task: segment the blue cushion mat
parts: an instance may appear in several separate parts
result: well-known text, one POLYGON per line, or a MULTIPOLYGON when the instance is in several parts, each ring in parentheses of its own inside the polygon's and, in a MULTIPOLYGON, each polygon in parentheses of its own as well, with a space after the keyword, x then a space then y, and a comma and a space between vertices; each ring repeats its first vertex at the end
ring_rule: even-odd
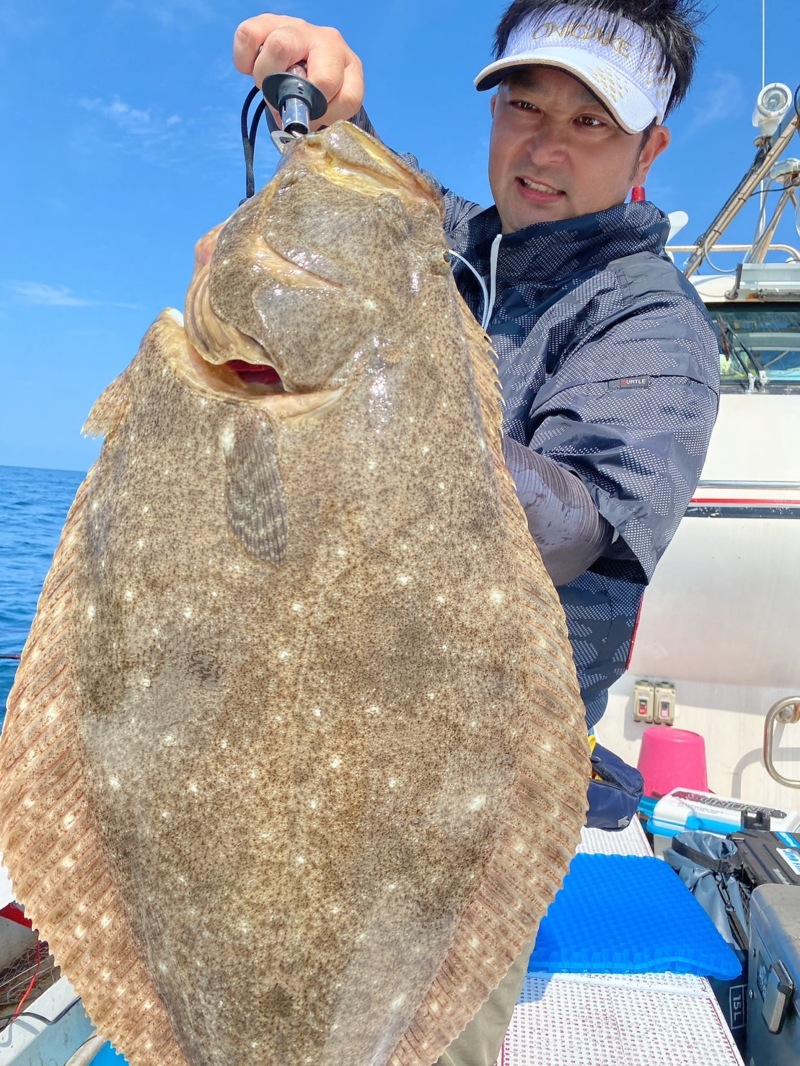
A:
POLYGON ((574 859, 563 886, 542 922, 528 968, 529 972, 610 973, 676 972, 731 980, 741 973, 740 963, 693 895, 669 866, 655 857, 579 854, 574 859))

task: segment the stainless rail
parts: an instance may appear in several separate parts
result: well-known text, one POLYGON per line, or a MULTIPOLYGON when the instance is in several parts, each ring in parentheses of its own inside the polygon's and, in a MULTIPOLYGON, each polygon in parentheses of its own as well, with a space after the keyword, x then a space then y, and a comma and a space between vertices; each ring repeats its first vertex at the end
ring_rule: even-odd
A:
MULTIPOLYGON (((750 252, 753 244, 715 244, 713 249, 714 253, 733 252, 750 252)), ((778 243, 769 245, 769 250, 775 252, 781 252, 788 255, 795 261, 800 262, 800 251, 790 245, 782 243, 778 243)), ((689 253, 696 251, 697 245, 675 245, 671 244, 666 247, 666 251, 670 253, 689 253)))
POLYGON ((758 481, 736 480, 705 480, 701 479, 698 483, 697 488, 708 489, 708 488, 723 489, 760 490, 779 491, 800 490, 800 482, 780 481, 758 481))
POLYGON ((800 128, 800 115, 792 114, 785 120, 782 128, 773 136, 757 140, 758 151, 753 162, 735 190, 706 231, 698 240, 692 254, 684 266, 683 272, 686 277, 691 277, 715 247, 717 242, 760 183, 767 178, 773 165, 778 159, 800 128))
POLYGON ((775 724, 779 720, 785 724, 795 724, 800 721, 800 696, 786 697, 774 704, 767 714, 765 721, 763 749, 763 760, 768 773, 778 783, 791 788, 800 788, 800 780, 794 780, 785 777, 776 770, 773 759, 774 735, 775 724))

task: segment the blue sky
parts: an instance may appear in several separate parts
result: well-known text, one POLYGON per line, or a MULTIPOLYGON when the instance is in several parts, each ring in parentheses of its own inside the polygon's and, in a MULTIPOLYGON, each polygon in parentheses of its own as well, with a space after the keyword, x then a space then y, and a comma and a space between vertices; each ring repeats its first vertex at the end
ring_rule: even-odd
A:
MULTIPOLYGON (((196 239, 231 212, 245 191, 237 122, 249 82, 235 71, 230 58, 233 29, 259 6, 238 0, 83 0, 70 6, 54 0, 0 0, 0 123, 3 256, 0 260, 0 464, 86 470, 100 446, 79 436, 81 426, 96 396, 131 360, 148 325, 164 306, 182 307, 196 239)), ((315 22, 337 26, 366 63, 368 111, 387 144, 410 151, 458 192, 487 205, 491 198, 485 176, 489 129, 488 94, 475 93, 471 79, 489 58, 493 29, 505 0, 336 0, 298 0, 279 9, 315 22)), ((705 44, 691 96, 670 122, 674 142, 652 171, 647 195, 666 211, 687 210, 691 220, 681 239, 698 237, 754 156, 751 113, 762 80, 761 0, 719 0, 704 28, 705 44)), ((796 86, 800 79, 796 42, 796 0, 767 0, 766 79, 796 86)), ((266 136, 258 154, 260 183, 270 176, 276 155, 266 136)), ((730 240, 750 240, 755 224, 754 209, 727 235, 730 240)), ((792 220, 780 232, 784 240, 800 245, 792 220)), ((797 139, 789 154, 800 155, 797 139)))

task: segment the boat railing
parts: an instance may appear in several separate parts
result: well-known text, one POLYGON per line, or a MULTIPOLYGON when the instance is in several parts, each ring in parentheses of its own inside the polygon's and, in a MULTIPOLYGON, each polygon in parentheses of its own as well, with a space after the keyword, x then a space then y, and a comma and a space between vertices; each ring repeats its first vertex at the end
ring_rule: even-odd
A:
POLYGON ((775 746, 775 725, 780 721, 783 725, 800 723, 800 696, 786 697, 774 704, 767 714, 765 721, 763 745, 763 761, 768 773, 776 782, 787 787, 800 788, 800 780, 786 778, 775 767, 773 753, 775 746))

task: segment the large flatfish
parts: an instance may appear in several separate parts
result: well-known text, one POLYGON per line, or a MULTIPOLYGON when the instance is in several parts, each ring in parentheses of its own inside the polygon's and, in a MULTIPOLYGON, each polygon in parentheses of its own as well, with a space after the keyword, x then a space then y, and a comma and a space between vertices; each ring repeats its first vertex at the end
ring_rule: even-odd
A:
POLYGON ((166 310, 150 328, 134 361, 97 401, 86 426, 106 436, 102 453, 77 494, 44 589, 10 702, 0 749, 0 841, 15 888, 97 1025, 133 1065, 429 1066, 468 1023, 530 937, 566 873, 584 818, 588 759, 583 713, 560 604, 531 539, 501 455, 499 396, 489 344, 458 296, 446 260, 440 199, 420 176, 351 124, 338 124, 297 144, 272 182, 200 243, 185 316, 166 310))

